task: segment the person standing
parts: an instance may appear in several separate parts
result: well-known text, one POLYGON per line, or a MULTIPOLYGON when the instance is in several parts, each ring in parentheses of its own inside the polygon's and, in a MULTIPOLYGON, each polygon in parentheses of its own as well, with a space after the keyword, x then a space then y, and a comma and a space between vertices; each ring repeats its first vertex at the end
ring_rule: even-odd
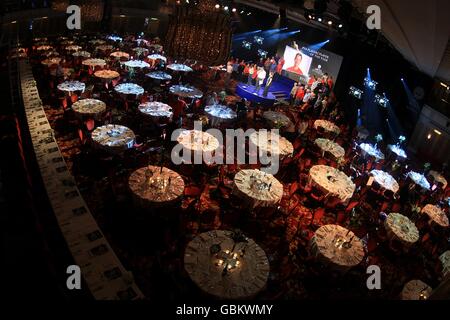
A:
POLYGON ((303 100, 305 93, 304 87, 302 84, 298 89, 295 96, 295 106, 299 106, 303 101, 303 100))
POLYGON ((263 96, 266 97, 267 97, 269 90, 273 82, 274 75, 275 73, 274 71, 270 71, 269 77, 267 79, 265 87, 263 92, 263 96))
POLYGON ((173 107, 173 117, 174 123, 177 128, 179 128, 183 125, 182 124, 183 117, 188 106, 186 102, 179 96, 178 97, 173 107))
POLYGON ((249 85, 249 86, 253 84, 253 77, 255 70, 255 69, 254 65, 249 65, 248 70, 248 74, 247 85, 249 85))
POLYGON ((231 78, 233 71, 233 65, 231 61, 230 60, 227 64, 225 76, 225 88, 228 88, 230 84, 231 78))
POLYGON ((267 74, 265 70, 263 70, 265 69, 260 67, 257 72, 256 84, 255 91, 256 94, 259 94, 259 91, 265 79, 267 74))
POLYGON ((297 91, 299 87, 298 88, 299 83, 297 82, 295 82, 294 85, 291 90, 290 95, 290 103, 293 104, 295 100, 295 96, 297 91))

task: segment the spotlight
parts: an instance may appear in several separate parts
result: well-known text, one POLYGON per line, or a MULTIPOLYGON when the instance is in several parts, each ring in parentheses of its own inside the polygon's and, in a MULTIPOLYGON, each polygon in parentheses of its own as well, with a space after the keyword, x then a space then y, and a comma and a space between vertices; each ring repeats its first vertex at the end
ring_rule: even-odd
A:
POLYGON ((401 81, 404 81, 403 77, 402 79, 401 77, 401 81))
POLYGON ((220 7, 219 3, 218 5, 217 3, 215 6, 216 9, 219 9, 220 7))
POLYGON ((227 6, 225 6, 224 9, 226 11, 228 11, 229 7, 227 6))
POLYGON ((318 18, 318 21, 321 22, 322 22, 322 18, 318 18))
POLYGON ((268 52, 261 49, 258 49, 258 55, 262 58, 266 58, 268 53, 268 52))
POLYGON ((330 20, 328 21, 328 25, 332 25, 333 22, 330 20))
POLYGON ((364 80, 364 82, 365 86, 369 88, 369 89, 376 90, 376 88, 378 83, 376 81, 369 79, 371 78, 366 77, 364 80))
POLYGON ((234 8, 233 7, 232 12, 236 12, 237 10, 238 9, 234 8))
POLYGON ((259 36, 254 36, 254 43, 261 45, 263 44, 264 40, 264 38, 259 36))
POLYGON ((363 91, 353 86, 351 86, 349 92, 350 95, 356 98, 361 100, 362 99, 363 91))
POLYGON ((388 103, 389 103, 389 100, 384 93, 383 96, 376 94, 375 97, 375 103, 376 103, 380 106, 386 108, 388 103))
POLYGON ((338 28, 342 28, 343 26, 344 25, 340 24, 339 23, 338 28))
POLYGON ((251 43, 247 41, 242 41, 242 47, 248 50, 250 50, 252 46, 252 43, 251 43))

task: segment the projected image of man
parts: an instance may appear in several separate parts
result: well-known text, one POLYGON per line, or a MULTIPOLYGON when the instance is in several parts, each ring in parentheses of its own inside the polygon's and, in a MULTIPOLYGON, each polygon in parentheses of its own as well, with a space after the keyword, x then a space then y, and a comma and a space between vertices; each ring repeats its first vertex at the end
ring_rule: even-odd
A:
POLYGON ((294 61, 294 65, 291 67, 287 68, 287 71, 295 73, 299 75, 303 75, 303 73, 300 67, 303 58, 302 55, 299 53, 298 52, 295 56, 294 61))

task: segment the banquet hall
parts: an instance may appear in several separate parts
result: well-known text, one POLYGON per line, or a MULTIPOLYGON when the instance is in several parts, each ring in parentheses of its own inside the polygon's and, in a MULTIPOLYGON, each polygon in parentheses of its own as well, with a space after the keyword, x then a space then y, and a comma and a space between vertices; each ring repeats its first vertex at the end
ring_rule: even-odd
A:
POLYGON ((151 0, 147 1, 89 0, 4 0, 0 6, 1 27, 0 48, 1 62, 0 155, 0 204, 6 289, 11 297, 60 301, 124 300, 159 302, 262 301, 348 300, 450 300, 450 168, 450 19, 450 2, 442 0, 421 1, 347 0, 151 0))

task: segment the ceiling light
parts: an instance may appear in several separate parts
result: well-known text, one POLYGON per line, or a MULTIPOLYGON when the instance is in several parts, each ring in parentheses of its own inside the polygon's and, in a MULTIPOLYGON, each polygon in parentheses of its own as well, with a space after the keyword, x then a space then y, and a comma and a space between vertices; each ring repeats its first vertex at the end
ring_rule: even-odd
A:
POLYGON ((220 7, 219 3, 218 5, 217 3, 215 6, 216 9, 219 9, 220 7))
POLYGON ((234 8, 233 7, 232 12, 236 12, 237 10, 238 9, 234 8))
POLYGON ((339 23, 338 28, 342 28, 343 26, 344 25, 340 24, 339 23))
POLYGON ((224 9, 226 11, 228 11, 229 7, 227 6, 225 6, 224 9))
POLYGON ((330 19, 328 22, 328 25, 332 25, 332 21, 330 19))
POLYGON ((322 18, 318 18, 318 21, 321 22, 322 22, 322 18))

